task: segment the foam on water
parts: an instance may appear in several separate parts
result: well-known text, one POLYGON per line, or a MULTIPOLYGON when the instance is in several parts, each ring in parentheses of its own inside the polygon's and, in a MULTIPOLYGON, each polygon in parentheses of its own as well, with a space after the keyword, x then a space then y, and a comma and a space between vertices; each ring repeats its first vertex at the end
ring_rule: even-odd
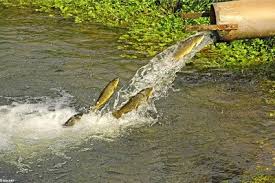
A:
POLYGON ((170 89, 178 71, 200 50, 205 46, 213 42, 211 33, 199 33, 205 35, 204 40, 187 55, 179 61, 174 61, 173 57, 178 47, 185 43, 185 39, 170 47, 152 59, 149 63, 138 70, 127 86, 123 87, 117 94, 114 105, 108 105, 108 111, 103 114, 99 113, 94 113, 84 114, 80 122, 72 128, 63 128, 62 125, 67 119, 76 113, 76 109, 69 107, 74 97, 63 91, 60 92, 61 96, 56 98, 44 97, 25 97, 21 98, 11 97, 0 97, 7 101, 11 101, 9 105, 4 105, 0 106, 0 139, 0 160, 10 161, 22 168, 22 160, 45 153, 51 153, 65 157, 64 152, 71 148, 75 147, 92 138, 101 138, 111 140, 122 134, 121 132, 129 127, 140 126, 147 124, 152 124, 156 121, 148 115, 148 111, 157 112, 152 101, 149 105, 142 105, 138 110, 127 114, 117 121, 110 112, 119 106, 141 90, 148 87, 154 87, 153 101, 166 95, 168 89, 170 89))
POLYGON ((108 140, 112 140, 120 135, 122 131, 126 129, 130 126, 138 126, 148 124, 150 124, 153 120, 144 116, 141 111, 145 111, 144 109, 128 114, 123 118, 118 120, 113 117, 111 113, 107 113, 103 115, 99 113, 90 113, 84 115, 79 123, 73 127, 64 128, 62 125, 68 118, 76 113, 74 108, 69 107, 73 99, 73 97, 67 93, 61 91, 61 96, 56 98, 44 97, 20 97, 22 98, 1 97, 4 101, 12 100, 11 104, 0 106, 0 139, 0 160, 16 165, 23 173, 28 171, 27 165, 22 163, 23 161, 31 158, 48 154, 53 154, 67 159, 66 152, 73 148, 75 148, 92 138, 108 140))

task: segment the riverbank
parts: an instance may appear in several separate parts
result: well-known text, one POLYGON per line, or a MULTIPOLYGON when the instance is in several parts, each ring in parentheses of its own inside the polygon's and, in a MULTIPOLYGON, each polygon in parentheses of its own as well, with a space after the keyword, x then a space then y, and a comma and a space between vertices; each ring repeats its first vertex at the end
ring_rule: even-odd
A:
MULTIPOLYGON (((58 14, 62 14, 65 18, 72 18, 76 23, 91 22, 95 22, 114 27, 126 28, 120 37, 118 41, 123 43, 118 47, 126 52, 122 56, 133 58, 143 56, 150 57, 155 55, 176 42, 187 37, 193 33, 182 31, 186 25, 195 24, 208 23, 208 19, 202 18, 195 20, 183 20, 180 16, 180 12, 200 11, 208 9, 213 0, 199 2, 185 1, 178 8, 175 0, 168 3, 168 1, 158 1, 154 0, 144 1, 131 0, 131 1, 105 0, 101 1, 89 0, 76 1, 68 0, 0 0, 0 3, 6 6, 31 7, 37 11, 46 12, 51 16, 58 14)), ((197 56, 198 60, 197 66, 202 69, 209 68, 228 68, 242 70, 249 68, 255 69, 259 72, 269 72, 271 66, 273 69, 275 50, 275 38, 268 38, 266 39, 240 40, 229 43, 218 43, 208 47, 197 56)))

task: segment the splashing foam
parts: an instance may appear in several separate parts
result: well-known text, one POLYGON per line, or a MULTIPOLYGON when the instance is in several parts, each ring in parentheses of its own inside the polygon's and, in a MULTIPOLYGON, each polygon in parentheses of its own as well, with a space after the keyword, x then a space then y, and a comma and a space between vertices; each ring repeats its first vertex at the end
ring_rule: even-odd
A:
POLYGON ((107 113, 103 115, 96 113, 85 114, 79 123, 73 127, 64 128, 62 125, 69 117, 76 113, 76 111, 68 106, 74 98, 68 94, 63 92, 62 96, 58 98, 47 98, 49 97, 33 98, 25 97, 24 99, 20 98, 13 98, 13 102, 9 105, 0 106, 0 139, 0 162, 4 161, 14 165, 18 168, 20 173, 26 173, 30 171, 30 163, 29 159, 46 156, 48 154, 53 154, 62 158, 70 159, 65 153, 71 149, 79 147, 83 143, 91 139, 112 140, 122 134, 121 131, 125 130, 130 126, 141 126, 146 124, 150 124, 152 120, 143 116, 140 112, 135 112, 127 114, 125 118, 117 120, 113 117, 111 113, 107 113))
POLYGON ((1 137, 0 146, 0 152, 14 150, 18 149, 18 146, 33 145, 55 141, 56 142, 62 142, 62 144, 69 144, 75 141, 83 140, 93 135, 102 135, 102 137, 111 138, 117 136, 122 128, 132 124, 133 123, 137 124, 137 121, 149 121, 145 119, 141 120, 138 111, 125 116, 123 120, 117 120, 112 117, 111 113, 107 113, 103 115, 99 113, 90 113, 84 115, 79 123, 73 127, 64 128, 62 125, 69 117, 77 112, 73 109, 68 107, 72 98, 73 97, 67 94, 57 99, 47 98, 43 98, 43 101, 38 103, 29 103, 13 102, 9 105, 0 106, 0 139, 1 137))
POLYGON ((205 46, 213 42, 210 33, 199 33, 205 35, 204 40, 190 53, 177 62, 173 61, 173 57, 178 47, 182 45, 184 41, 170 47, 152 59, 149 63, 138 70, 128 85, 122 88, 118 93, 113 106, 108 105, 108 110, 105 114, 95 113, 84 114, 82 118, 78 124, 71 128, 63 128, 62 124, 70 117, 77 112, 74 109, 70 108, 69 105, 73 97, 64 92, 61 92, 61 97, 52 99, 48 97, 34 98, 29 97, 23 98, 12 98, 13 102, 9 105, 0 106, 0 139, 0 159, 11 159, 18 167, 22 167, 22 159, 42 154, 51 152, 56 155, 66 157, 64 153, 68 148, 75 147, 92 138, 102 138, 111 140, 120 135, 122 130, 126 129, 130 126, 140 126, 157 122, 152 118, 148 117, 147 113, 148 109, 156 113, 157 112, 153 102, 148 106, 141 106, 138 111, 134 111, 125 115, 120 119, 115 119, 112 115, 110 111, 119 106, 141 90, 148 87, 154 87, 154 100, 158 99, 165 96, 176 76, 176 74, 185 64, 189 60, 200 50, 205 46), (19 160, 13 160, 19 157, 19 160))
POLYGON ((134 95, 139 92, 139 91, 148 87, 154 87, 154 93, 153 99, 157 100, 166 95, 168 91, 172 86, 172 84, 176 77, 176 73, 181 70, 189 60, 198 52, 203 48, 208 45, 214 42, 215 36, 210 32, 202 32, 187 38, 191 40, 193 36, 204 35, 204 38, 199 45, 198 45, 188 54, 182 58, 178 61, 175 61, 173 56, 177 51, 177 49, 187 42, 183 40, 172 46, 168 48, 164 51, 156 56, 146 65, 140 68, 133 77, 128 85, 124 87, 118 92, 116 100, 114 104, 114 108, 121 105, 124 102, 128 100, 128 98, 134 95))

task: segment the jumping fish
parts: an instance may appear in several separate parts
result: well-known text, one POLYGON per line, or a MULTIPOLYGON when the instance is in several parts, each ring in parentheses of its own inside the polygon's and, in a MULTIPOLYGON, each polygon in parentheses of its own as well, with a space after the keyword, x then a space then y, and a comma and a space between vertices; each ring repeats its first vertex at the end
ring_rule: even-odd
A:
POLYGON ((119 78, 116 78, 114 79, 108 83, 106 87, 104 88, 96 102, 95 106, 94 106, 89 109, 94 111, 98 110, 104 106, 109 100, 112 96, 116 89, 119 83, 119 78))
POLYGON ((122 115, 137 109, 142 103, 147 102, 147 101, 152 94, 153 92, 153 88, 151 87, 144 89, 139 92, 139 93, 134 96, 130 98, 128 102, 118 110, 112 113, 115 118, 119 119, 122 115))
POLYGON ((78 113, 74 115, 67 120, 63 125, 65 127, 73 126, 75 123, 79 122, 81 118, 83 115, 83 113, 78 113))
MULTIPOLYGON (((108 83, 106 87, 104 88, 96 102, 95 106, 91 107, 90 107, 89 111, 93 110, 94 111, 98 110, 104 106, 109 100, 115 91, 117 87, 119 82, 119 78, 116 78, 114 79, 108 83)), ((63 125, 65 127, 72 126, 76 123, 79 122, 84 113, 77 113, 68 119, 63 125)))
POLYGON ((175 61, 179 61, 182 58, 188 54, 192 51, 194 47, 198 46, 203 40, 204 39, 204 35, 199 35, 192 37, 184 42, 182 46, 178 48, 175 54, 174 53, 174 57, 175 61))

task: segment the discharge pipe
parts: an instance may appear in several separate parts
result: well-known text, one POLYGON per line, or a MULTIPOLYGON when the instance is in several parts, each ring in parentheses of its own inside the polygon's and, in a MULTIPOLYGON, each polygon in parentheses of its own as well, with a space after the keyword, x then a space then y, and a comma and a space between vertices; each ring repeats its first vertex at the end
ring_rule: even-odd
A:
POLYGON ((206 31, 204 30, 216 31, 218 39, 218 41, 230 41, 239 39, 268 37, 275 36, 275 0, 240 0, 236 1, 232 1, 215 3, 211 5, 210 12, 198 13, 187 13, 183 14, 183 18, 197 18, 202 16, 206 16, 210 17, 211 25, 198 25, 186 27, 188 31, 189 30, 206 31))

